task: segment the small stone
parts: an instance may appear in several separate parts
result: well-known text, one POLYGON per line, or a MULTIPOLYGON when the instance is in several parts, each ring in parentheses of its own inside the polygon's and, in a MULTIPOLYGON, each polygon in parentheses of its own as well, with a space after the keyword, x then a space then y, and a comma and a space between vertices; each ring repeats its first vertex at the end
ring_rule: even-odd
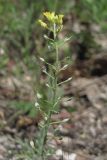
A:
POLYGON ((68 148, 71 144, 72 143, 72 139, 68 137, 64 137, 61 139, 61 143, 63 146, 68 148))
POLYGON ((105 124, 107 124, 107 116, 105 116, 102 118, 102 122, 105 124))
POLYGON ((77 155, 74 153, 69 153, 65 152, 60 149, 59 148, 56 152, 56 156, 60 157, 59 158, 63 157, 63 160, 76 160, 77 155))

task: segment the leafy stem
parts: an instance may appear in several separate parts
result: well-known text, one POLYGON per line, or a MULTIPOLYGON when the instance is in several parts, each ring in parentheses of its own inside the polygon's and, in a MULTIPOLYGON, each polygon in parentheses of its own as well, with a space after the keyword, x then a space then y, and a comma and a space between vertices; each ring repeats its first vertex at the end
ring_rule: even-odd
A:
POLYGON ((54 74, 54 78, 52 75, 48 77, 50 78, 48 79, 52 79, 53 83, 53 87, 50 88, 50 90, 53 90, 52 103, 52 107, 49 107, 49 109, 48 114, 46 120, 44 120, 44 125, 41 131, 41 139, 40 148, 40 152, 39 152, 41 157, 42 157, 43 160, 45 156, 44 146, 45 148, 47 138, 47 134, 49 127, 52 123, 51 122, 51 116, 53 112, 54 114, 54 109, 56 105, 57 93, 57 86, 58 88, 57 81, 58 81, 57 74, 59 70, 59 64, 58 51, 58 47, 56 42, 57 36, 56 29, 56 25, 54 22, 53 26, 54 30, 53 29, 54 38, 53 42, 55 47, 56 56, 55 60, 55 64, 54 66, 56 69, 54 74))

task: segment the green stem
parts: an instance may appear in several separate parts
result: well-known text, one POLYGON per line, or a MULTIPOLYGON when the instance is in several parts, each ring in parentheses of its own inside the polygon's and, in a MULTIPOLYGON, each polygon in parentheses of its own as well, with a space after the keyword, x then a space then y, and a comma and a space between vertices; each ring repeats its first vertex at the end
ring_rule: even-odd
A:
POLYGON ((59 64, 58 51, 58 47, 56 43, 56 25, 55 23, 53 27, 54 29, 53 33, 54 35, 55 50, 56 52, 56 63, 55 61, 56 68, 57 70, 55 72, 53 82, 53 86, 54 84, 53 89, 53 95, 52 99, 53 105, 52 109, 50 106, 49 110, 47 120, 45 120, 44 126, 41 134, 41 138, 40 149, 40 155, 42 159, 42 160, 46 159, 45 158, 44 148, 46 143, 47 138, 47 134, 51 121, 51 116, 53 112, 52 113, 54 106, 54 105, 56 101, 56 98, 57 94, 56 96, 57 92, 57 83, 58 79, 57 78, 57 74, 59 71, 59 64))
POLYGON ((46 121, 45 119, 45 122, 42 132, 40 139, 41 137, 40 151, 40 155, 42 159, 43 160, 45 160, 45 156, 44 151, 45 144, 46 142, 48 129, 50 125, 51 116, 51 112, 50 110, 48 116, 46 121))
POLYGON ((59 73, 59 62, 58 51, 58 47, 56 41, 57 37, 55 36, 57 35, 56 30, 56 25, 54 22, 54 33, 53 31, 54 37, 55 50, 56 54, 56 63, 55 61, 56 68, 55 75, 54 80, 55 78, 54 83, 54 88, 53 86, 54 90, 53 103, 53 107, 56 99, 57 85, 57 80, 58 82, 57 75, 58 71, 59 73))
MULTIPOLYGON (((56 50, 56 62, 55 62, 55 65, 56 65, 55 77, 54 77, 54 87, 53 88, 55 89, 53 91, 54 92, 54 96, 53 96, 53 106, 54 106, 56 100, 56 93, 57 93, 57 81, 59 80, 57 79, 57 74, 59 69, 59 58, 58 58, 58 48, 57 45, 55 44, 55 50, 56 50)), ((56 43, 56 42, 55 42, 56 43)))
POLYGON ((56 71, 58 74, 59 70, 59 60, 58 51, 58 47, 56 43, 55 47, 56 53, 56 65, 57 71, 56 71))

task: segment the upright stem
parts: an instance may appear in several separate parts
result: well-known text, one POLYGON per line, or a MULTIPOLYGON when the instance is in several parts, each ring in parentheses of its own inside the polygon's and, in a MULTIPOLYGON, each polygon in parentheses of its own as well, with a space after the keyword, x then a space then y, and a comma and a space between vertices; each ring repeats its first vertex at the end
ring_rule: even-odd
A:
POLYGON ((55 67, 56 67, 55 73, 55 77, 53 78, 55 78, 54 83, 54 88, 53 86, 54 90, 53 102, 53 106, 54 104, 56 99, 57 85, 57 74, 59 70, 59 63, 58 52, 58 48, 56 40, 57 39, 56 34, 57 36, 56 31, 56 25, 55 22, 53 28, 54 26, 54 33, 53 31, 54 37, 54 42, 56 55, 55 67))
POLYGON ((42 159, 43 160, 45 160, 45 156, 44 151, 45 144, 46 142, 48 129, 50 124, 51 113, 50 110, 48 114, 47 121, 46 119, 44 125, 41 136, 40 139, 41 137, 40 150, 40 155, 42 159))
POLYGON ((57 80, 58 82, 57 74, 59 70, 59 63, 58 52, 58 48, 56 43, 55 41, 55 45, 56 57, 56 63, 55 61, 56 68, 54 80, 54 85, 53 89, 54 87, 53 93, 54 91, 53 102, 53 106, 56 100, 57 86, 57 80))
POLYGON ((57 88, 57 74, 59 70, 59 64, 58 51, 58 47, 56 43, 56 24, 54 23, 53 29, 54 28, 53 32, 54 36, 54 42, 55 46, 56 58, 55 66, 57 70, 56 70, 54 75, 54 79, 53 86, 54 84, 53 89, 53 94, 52 101, 53 105, 52 108, 50 107, 47 118, 47 120, 45 120, 44 126, 42 131, 42 135, 41 133, 42 136, 41 138, 40 151, 40 155, 43 160, 45 159, 44 149, 45 143, 46 145, 47 133, 50 125, 51 117, 52 114, 54 112, 52 111, 56 100, 57 88))

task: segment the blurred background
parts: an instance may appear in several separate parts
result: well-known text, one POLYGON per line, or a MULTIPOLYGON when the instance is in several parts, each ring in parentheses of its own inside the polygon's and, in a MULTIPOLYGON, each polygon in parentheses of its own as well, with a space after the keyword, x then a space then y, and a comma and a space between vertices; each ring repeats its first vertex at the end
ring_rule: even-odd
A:
MULTIPOLYGON (((9 159, 9 155, 11 157, 16 154, 16 150, 20 150, 16 145, 15 140, 11 140, 11 138, 16 139, 17 136, 20 140, 24 138, 30 138, 34 136, 37 129, 38 123, 42 118, 42 116, 36 112, 34 105, 36 92, 37 88, 45 96, 45 91, 43 87, 46 77, 41 72, 42 65, 39 60, 39 57, 42 57, 50 63, 54 63, 54 54, 50 51, 48 49, 46 41, 44 40, 44 36, 47 32, 38 25, 37 20, 41 18, 44 11, 54 11, 58 14, 64 14, 64 27, 62 32, 60 33, 59 38, 70 37, 71 35, 71 39, 68 43, 61 47, 59 55, 61 61, 66 57, 68 57, 69 67, 59 75, 59 81, 64 80, 72 76, 73 78, 72 82, 64 86, 64 96, 63 96, 60 108, 61 113, 53 116, 57 119, 61 119, 69 117, 70 121, 69 124, 65 124, 60 132, 64 132, 66 130, 67 135, 66 136, 72 139, 72 135, 75 140, 74 144, 71 144, 70 151, 75 152, 78 156, 77 151, 83 155, 93 155, 95 158, 104 155, 103 160, 106 156, 107 150, 107 146, 105 143, 107 139, 107 130, 105 127, 107 124, 106 112, 107 113, 107 0, 30 0, 0 0, 0 134, 3 140, 3 142, 0 137, 0 151, 1 160, 9 159), (72 96, 74 100, 67 101, 65 100, 72 96), (94 136, 94 140, 92 143, 91 140, 94 136), (7 140, 11 145, 7 145, 7 140), (8 154, 7 150, 11 151, 8 154), (85 150, 85 153, 82 151, 85 150)), ((63 143, 66 143, 65 138, 63 143)))

